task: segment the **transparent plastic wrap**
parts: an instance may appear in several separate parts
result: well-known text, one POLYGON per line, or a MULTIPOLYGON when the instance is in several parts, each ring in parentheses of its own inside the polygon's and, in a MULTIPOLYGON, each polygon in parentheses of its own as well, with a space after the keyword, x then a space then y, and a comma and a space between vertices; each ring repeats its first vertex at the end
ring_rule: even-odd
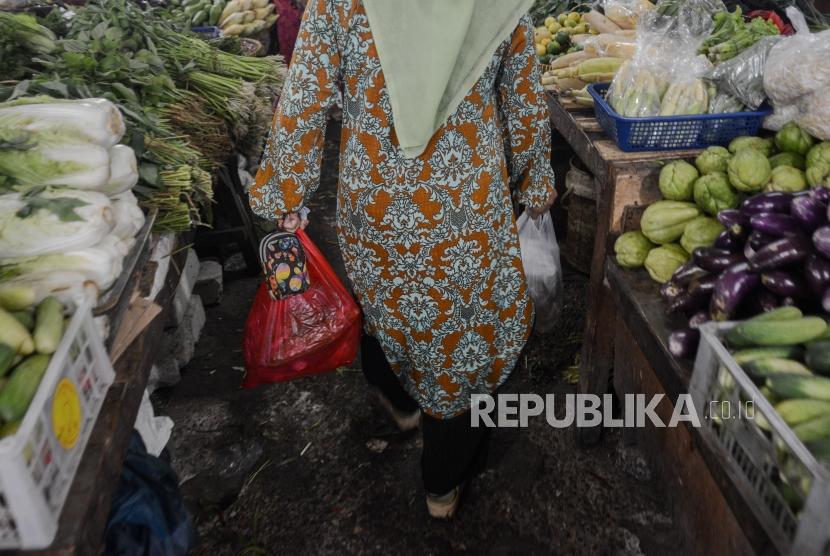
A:
POLYGON ((788 7, 786 12, 796 31, 795 35, 783 39, 769 52, 764 79, 764 86, 768 95, 776 105, 785 105, 796 104, 800 98, 830 86, 830 29, 815 34, 811 33, 803 14, 793 7, 788 7))
POLYGON ((794 7, 788 7, 786 13, 796 31, 795 35, 783 39, 771 49, 768 55, 764 78, 764 87, 767 94, 774 104, 776 112, 764 125, 771 129, 779 128, 788 122, 794 120, 810 134, 823 140, 830 140, 830 98, 827 94, 827 89, 830 84, 830 30, 811 33, 803 14, 794 7))
MULTIPOLYGON (((717 84, 718 92, 737 99, 744 105, 752 110, 757 110, 763 103, 767 96, 764 87, 764 73, 769 52, 783 38, 778 36, 771 36, 762 39, 754 45, 734 58, 719 64, 706 74, 706 78, 717 84)), ((725 112, 733 110, 717 110, 717 112, 725 112)))
POLYGON ((714 25, 712 18, 715 13, 726 10, 724 3, 720 0, 661 0, 657 5, 656 10, 644 19, 643 26, 652 29, 660 29, 667 34, 680 34, 702 39, 710 33, 714 25))
POLYGON ((780 130, 783 126, 797 118, 800 112, 798 106, 794 105, 788 105, 780 106, 776 105, 774 108, 774 113, 765 118, 763 126, 766 129, 774 131, 780 130))
POLYGON ((622 29, 635 29, 640 19, 646 14, 654 11, 655 7, 649 0, 603 0, 604 16, 622 29))
POLYGON ((628 35, 615 33, 602 33, 591 37, 584 42, 583 49, 586 54, 593 57, 611 57, 629 59, 633 58, 636 54, 637 46, 636 38, 628 35))
POLYGON ((686 49, 678 49, 677 57, 669 75, 670 83, 661 100, 660 116, 695 115, 707 113, 709 106, 709 90, 701 77, 711 69, 711 63, 703 56, 694 55, 694 51, 686 49))
POLYGON ((803 129, 813 136, 825 141, 830 140, 830 98, 827 91, 823 90, 819 90, 803 98, 799 103, 799 115, 796 121, 803 129))
POLYGON ((699 114, 708 111, 708 90, 701 78, 711 68, 711 64, 696 52, 703 38, 693 33, 685 21, 673 17, 672 25, 665 25, 666 15, 658 22, 652 15, 637 32, 636 55, 620 68, 608 91, 607 100, 617 113, 625 117, 640 118, 664 115, 699 114))

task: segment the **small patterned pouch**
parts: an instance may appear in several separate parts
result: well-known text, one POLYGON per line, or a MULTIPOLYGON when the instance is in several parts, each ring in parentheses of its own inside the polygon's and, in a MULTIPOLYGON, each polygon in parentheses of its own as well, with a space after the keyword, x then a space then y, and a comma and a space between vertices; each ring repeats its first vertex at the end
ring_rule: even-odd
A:
POLYGON ((306 261, 306 255, 301 243, 294 233, 286 232, 277 232, 267 235, 260 243, 260 257, 270 295, 275 300, 283 299, 291 295, 305 292, 310 284, 306 261))

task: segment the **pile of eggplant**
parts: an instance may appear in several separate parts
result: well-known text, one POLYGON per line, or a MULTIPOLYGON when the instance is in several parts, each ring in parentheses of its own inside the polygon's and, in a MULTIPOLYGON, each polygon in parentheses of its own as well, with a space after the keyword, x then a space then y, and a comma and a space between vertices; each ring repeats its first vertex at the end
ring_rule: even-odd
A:
POLYGON ((689 261, 677 269, 670 280, 661 287, 660 292, 671 314, 682 314, 689 317, 688 326, 672 333, 669 339, 669 348, 674 357, 687 358, 695 356, 699 339, 697 327, 708 321, 740 320, 783 306, 796 306, 806 313, 830 313, 830 188, 819 187, 811 190, 797 193, 779 192, 762 193, 745 200, 739 208, 721 211, 716 218, 727 228, 711 247, 697 248, 689 261))

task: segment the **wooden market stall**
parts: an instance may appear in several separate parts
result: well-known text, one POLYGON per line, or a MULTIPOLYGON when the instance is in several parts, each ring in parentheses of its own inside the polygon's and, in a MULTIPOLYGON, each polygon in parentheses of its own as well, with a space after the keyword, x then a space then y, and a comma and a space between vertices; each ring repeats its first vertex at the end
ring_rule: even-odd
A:
MULTIPOLYGON (((149 375, 160 345, 165 324, 187 255, 187 249, 178 250, 174 247, 167 273, 159 277, 159 284, 153 285, 157 266, 144 260, 135 270, 128 289, 121 295, 131 299, 145 296, 154 288, 158 292, 151 301, 162 310, 141 326, 141 330, 127 345, 110 347, 119 350, 113 363, 116 376, 106 396, 85 449, 61 514, 56 537, 48 549, 33 551, 23 551, 19 554, 60 555, 98 554, 102 552, 105 530, 110 511, 111 500, 118 486, 124 460, 149 375)), ((119 326, 109 337, 116 338, 135 322, 123 317, 119 326)), ((181 236, 175 241, 179 245, 187 245, 188 240, 181 236)))
MULTIPOLYGON (((669 352, 667 342, 673 324, 666 315, 657 287, 644 271, 627 271, 617 266, 613 258, 613 242, 620 233, 637 228, 642 211, 649 203, 661 199, 657 183, 661 161, 694 157, 699 151, 679 151, 623 152, 603 133, 591 110, 563 102, 553 95, 549 95, 551 122, 595 178, 597 222, 588 291, 588 306, 580 371, 579 392, 602 395, 612 387, 620 399, 625 394, 665 395, 656 412, 667 421, 673 410, 672 400, 688 392, 693 362, 675 359, 669 352)), ((768 521, 768 516, 758 509, 764 506, 729 453, 704 430, 684 423, 675 428, 657 428, 649 424, 639 429, 625 429, 624 439, 640 446, 665 490, 685 545, 702 554, 773 554, 789 544, 768 521)), ((582 446, 598 442, 602 427, 579 429, 577 433, 582 446)))

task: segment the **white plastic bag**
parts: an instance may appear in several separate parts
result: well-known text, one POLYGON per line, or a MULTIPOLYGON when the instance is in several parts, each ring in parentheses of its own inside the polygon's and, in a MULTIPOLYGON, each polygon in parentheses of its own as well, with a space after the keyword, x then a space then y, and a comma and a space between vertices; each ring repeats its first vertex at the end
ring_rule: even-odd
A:
POLYGON ((562 298, 562 269, 560 261, 560 252, 553 225, 551 216, 548 212, 534 221, 526 210, 517 220, 522 260, 530 295, 535 307, 536 315, 535 328, 541 332, 550 331, 556 323, 561 312, 562 298))

